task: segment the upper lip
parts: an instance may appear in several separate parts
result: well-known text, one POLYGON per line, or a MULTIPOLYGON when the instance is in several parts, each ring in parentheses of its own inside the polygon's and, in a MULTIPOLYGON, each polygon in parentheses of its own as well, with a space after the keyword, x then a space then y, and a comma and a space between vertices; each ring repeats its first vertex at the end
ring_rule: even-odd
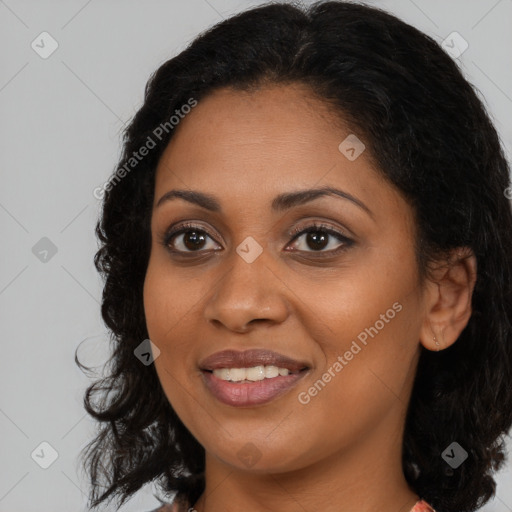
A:
POLYGON ((292 372, 297 372, 305 368, 309 368, 308 364, 291 358, 273 351, 258 349, 245 350, 247 351, 226 350, 214 353, 201 361, 199 365, 202 370, 211 370, 223 368, 248 368, 261 365, 270 365, 285 368, 292 372))

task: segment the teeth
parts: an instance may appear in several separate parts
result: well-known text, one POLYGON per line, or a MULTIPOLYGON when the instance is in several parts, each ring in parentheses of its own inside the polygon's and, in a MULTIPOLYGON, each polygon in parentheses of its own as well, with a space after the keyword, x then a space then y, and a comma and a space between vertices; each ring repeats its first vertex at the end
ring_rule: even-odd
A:
MULTIPOLYGON (((264 366, 265 376, 267 378, 273 378, 278 376, 279 374, 279 368, 275 366, 266 366, 265 368, 264 366)), ((288 374, 290 372, 286 369, 282 369, 280 370, 287 372, 284 374, 288 374)))
POLYGON ((213 374, 217 377, 223 380, 238 382, 245 380, 250 381, 259 381, 268 378, 273 378, 279 376, 285 376, 290 373, 288 369, 284 368, 279 368, 276 366, 263 366, 262 365, 249 368, 222 368, 213 370, 213 374))
POLYGON ((240 371, 245 370, 245 379, 247 380, 254 381, 263 380, 266 376, 264 366, 255 366, 257 367, 253 367, 245 369, 241 369, 237 370, 240 371))

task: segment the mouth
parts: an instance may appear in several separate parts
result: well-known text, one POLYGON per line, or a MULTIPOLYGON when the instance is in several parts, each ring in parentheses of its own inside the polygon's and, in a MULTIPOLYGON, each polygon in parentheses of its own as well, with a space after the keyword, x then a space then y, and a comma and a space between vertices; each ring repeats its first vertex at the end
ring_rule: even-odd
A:
POLYGON ((207 390, 218 400, 227 405, 238 407, 248 407, 265 404, 281 396, 292 388, 311 368, 309 364, 302 362, 272 351, 262 350, 250 350, 242 352, 229 350, 213 354, 200 363, 200 367, 207 390))

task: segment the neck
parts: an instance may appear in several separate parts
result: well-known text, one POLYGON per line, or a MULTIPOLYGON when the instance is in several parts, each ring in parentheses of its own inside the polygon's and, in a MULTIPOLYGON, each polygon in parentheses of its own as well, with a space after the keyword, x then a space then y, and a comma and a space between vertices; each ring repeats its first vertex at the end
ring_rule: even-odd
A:
POLYGON ((409 487, 403 474, 401 456, 402 433, 390 414, 381 424, 362 434, 358 442, 312 464, 291 471, 278 473, 266 472, 262 474, 227 465, 207 452, 205 468, 205 491, 194 506, 196 512, 212 512, 217 511, 234 512, 240 510, 294 512, 308 510, 321 510, 327 512, 408 512, 419 499, 418 495, 409 487))

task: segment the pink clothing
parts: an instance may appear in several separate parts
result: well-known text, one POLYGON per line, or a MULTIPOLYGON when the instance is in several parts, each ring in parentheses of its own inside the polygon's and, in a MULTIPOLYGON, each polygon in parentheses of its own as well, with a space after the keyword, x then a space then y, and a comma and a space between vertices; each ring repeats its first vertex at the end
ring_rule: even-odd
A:
MULTIPOLYGON (((164 505, 159 508, 150 512, 194 512, 194 509, 192 507, 188 508, 179 508, 177 503, 172 504, 168 504, 164 505)), ((409 512, 436 512, 427 502, 423 500, 419 500, 413 507, 409 512)))
POLYGON ((423 500, 419 500, 414 506, 411 510, 410 512, 435 512, 435 511, 427 502, 423 500))
POLYGON ((416 502, 416 506, 415 504, 413 508, 412 506, 411 512, 436 512, 427 502, 423 500, 420 500, 416 502))

